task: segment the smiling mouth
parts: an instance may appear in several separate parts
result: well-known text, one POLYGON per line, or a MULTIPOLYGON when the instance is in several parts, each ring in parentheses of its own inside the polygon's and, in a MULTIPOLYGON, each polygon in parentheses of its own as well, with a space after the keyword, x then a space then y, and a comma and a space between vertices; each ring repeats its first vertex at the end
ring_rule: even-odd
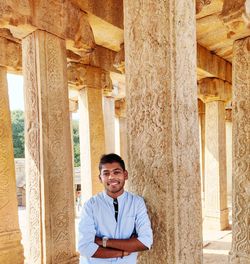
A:
POLYGON ((109 182, 108 185, 113 186, 115 186, 119 184, 119 182, 109 182))

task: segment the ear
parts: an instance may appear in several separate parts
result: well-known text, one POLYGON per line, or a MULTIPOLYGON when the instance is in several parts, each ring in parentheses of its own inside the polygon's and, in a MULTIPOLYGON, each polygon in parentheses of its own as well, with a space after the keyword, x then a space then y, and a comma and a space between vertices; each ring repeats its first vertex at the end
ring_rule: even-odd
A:
POLYGON ((98 175, 100 176, 98 176, 101 183, 102 183, 102 180, 100 174, 98 175))
POLYGON ((124 179, 127 180, 128 178, 128 171, 126 169, 124 172, 124 179))

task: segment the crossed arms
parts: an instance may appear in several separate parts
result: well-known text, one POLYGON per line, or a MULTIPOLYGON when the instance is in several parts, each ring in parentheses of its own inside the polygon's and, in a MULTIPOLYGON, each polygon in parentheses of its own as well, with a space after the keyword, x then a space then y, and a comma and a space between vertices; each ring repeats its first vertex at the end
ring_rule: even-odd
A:
MULTIPOLYGON (((96 216, 100 210, 97 206, 94 201, 87 202, 84 206, 81 218, 79 225, 79 238, 78 249, 80 254, 88 258, 114 258, 128 256, 130 253, 149 249, 151 246, 153 238, 152 233, 150 221, 147 214, 147 210, 143 199, 138 200, 136 206, 137 210, 136 217, 134 224, 136 228, 137 236, 132 236, 128 238, 116 239, 109 237, 106 247, 102 247, 102 237, 97 237, 97 230, 100 230, 100 226, 97 226, 94 220, 94 215, 96 216)), ((107 235, 111 227, 112 223, 106 222, 108 227, 106 232, 102 232, 107 235)), ((103 224, 103 220, 105 223, 105 218, 103 215, 99 215, 100 223, 103 224)), ((125 228, 129 228, 127 225, 125 228)))
POLYGON ((97 258, 111 258, 127 256, 131 253, 134 252, 146 250, 148 249, 145 245, 136 238, 135 237, 128 239, 109 239, 107 242, 107 247, 105 248, 102 247, 102 239, 98 237, 95 237, 95 243, 100 246, 99 247, 92 257, 97 258))

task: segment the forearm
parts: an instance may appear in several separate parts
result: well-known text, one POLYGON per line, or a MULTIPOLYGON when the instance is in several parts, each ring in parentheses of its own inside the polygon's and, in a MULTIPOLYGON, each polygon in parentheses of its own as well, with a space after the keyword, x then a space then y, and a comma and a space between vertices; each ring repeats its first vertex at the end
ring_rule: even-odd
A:
POLYGON ((104 248, 100 246, 99 247, 92 257, 95 258, 113 258, 122 257, 124 256, 124 252, 121 250, 109 248, 104 248))
POLYGON ((136 252, 141 251, 149 249, 148 248, 136 238, 132 238, 128 239, 109 239, 107 242, 107 247, 109 248, 121 250, 129 252, 136 252))

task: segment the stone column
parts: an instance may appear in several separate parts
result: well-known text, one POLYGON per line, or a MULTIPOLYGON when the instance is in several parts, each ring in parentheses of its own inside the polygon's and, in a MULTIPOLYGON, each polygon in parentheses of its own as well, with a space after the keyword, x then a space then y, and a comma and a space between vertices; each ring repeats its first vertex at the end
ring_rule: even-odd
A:
POLYGON ((225 103, 231 99, 231 84, 219 79, 213 78, 206 78, 199 81, 199 86, 198 93, 200 98, 206 103, 205 124, 205 205, 204 214, 205 218, 204 227, 210 229, 217 229, 222 230, 227 228, 229 224, 228 219, 227 194, 226 151, 226 142, 225 119, 225 103))
POLYGON ((105 140, 105 152, 108 153, 115 153, 115 101, 113 97, 108 97, 104 96, 103 99, 103 108, 104 120, 105 140))
POLYGON ((124 99, 120 99, 122 100, 117 100, 115 106, 115 114, 119 121, 119 150, 120 148, 119 154, 120 154, 124 161, 126 166, 128 165, 127 144, 127 139, 128 133, 127 129, 126 110, 126 103, 124 99))
POLYGON ((226 145, 225 122, 225 103, 221 101, 206 102, 206 119, 205 140, 206 144, 205 153, 205 221, 204 225, 206 228, 210 228, 223 230, 227 228, 229 224, 228 219, 227 194, 227 184, 226 161, 226 145))
POLYGON ((250 224, 249 220, 250 216, 249 206, 250 202, 250 113, 250 48, 250 37, 234 42, 233 55, 233 98, 232 102, 233 106, 232 112, 233 130, 232 136, 233 140, 233 223, 232 228, 233 232, 232 247, 230 254, 230 263, 235 264, 241 263, 244 264, 250 263, 250 241, 249 237, 250 231, 250 224))
POLYGON ((26 120, 25 133, 26 147, 27 199, 28 231, 29 240, 28 251, 28 262, 33 264, 56 263, 78 263, 79 261, 75 246, 74 203, 72 169, 72 153, 70 131, 68 94, 66 60, 66 49, 64 40, 56 36, 44 31, 37 30, 25 38, 22 43, 23 47, 23 67, 25 94, 25 116, 26 120))
POLYGON ((105 153, 105 137, 104 132, 103 109, 102 105, 101 72, 97 69, 92 69, 96 71, 95 78, 92 83, 92 85, 89 81, 85 88, 79 91, 79 112, 80 116, 79 125, 80 147, 81 163, 81 190, 83 201, 89 198, 93 195, 103 190, 103 187, 99 180, 99 171, 98 167, 100 156, 105 153))
POLYGON ((228 203, 229 207, 232 203, 232 110, 231 108, 227 108, 226 111, 226 119, 225 117, 226 124, 225 122, 226 128, 226 150, 227 168, 227 189, 228 203))
POLYGON ((12 263, 20 264, 24 263, 23 250, 21 243, 21 234, 18 221, 18 212, 16 188, 16 184, 14 160, 12 137, 11 119, 9 105, 6 70, 5 68, 0 66, 0 263, 9 264, 14 264, 12 263))
POLYGON ((206 192, 205 191, 205 152, 205 104, 200 100, 198 100, 198 108, 199 118, 200 136, 200 165, 202 189, 202 193, 206 192))
POLYGON ((193 1, 176 0, 164 1, 139 1, 125 0, 125 49, 127 101, 128 141, 128 155, 130 179, 129 184, 129 189, 141 195, 145 198, 154 230, 154 245, 153 250, 140 256, 139 263, 172 263, 201 263, 202 247, 200 182, 198 118, 196 71, 195 7, 193 1))

